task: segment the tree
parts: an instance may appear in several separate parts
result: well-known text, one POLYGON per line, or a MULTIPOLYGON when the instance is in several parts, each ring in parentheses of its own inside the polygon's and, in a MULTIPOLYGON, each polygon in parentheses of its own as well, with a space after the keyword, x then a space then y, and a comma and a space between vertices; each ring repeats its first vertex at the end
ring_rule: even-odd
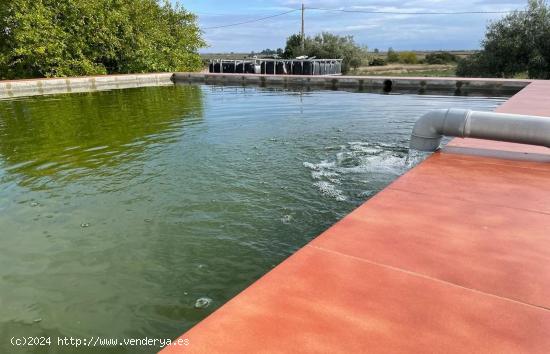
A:
POLYGON ((457 70, 457 75, 468 77, 478 76, 495 77, 512 77, 526 72, 530 78, 550 79, 550 8, 545 0, 530 0, 526 11, 517 11, 506 16, 502 19, 492 23, 488 26, 486 36, 482 43, 482 50, 478 53, 460 61, 457 70))
POLYGON ((0 7, 0 78, 4 79, 40 77, 69 76, 99 74, 198 70, 203 66, 197 49, 206 46, 196 22, 196 17, 177 4, 172 6, 167 0, 161 4, 155 0, 11 0, 0 7))
POLYGON ((356 44, 352 36, 340 36, 330 33, 324 32, 314 37, 305 37, 305 50, 302 50, 301 41, 301 35, 297 34, 290 36, 287 40, 286 47, 284 53, 284 58, 293 58, 304 55, 311 57, 315 57, 319 59, 343 59, 342 66, 342 73, 346 73, 353 69, 359 68, 366 57, 366 48, 362 48, 356 44))
POLYGON ((284 54, 284 50, 282 48, 274 49, 269 49, 269 48, 260 52, 259 54, 262 55, 268 56, 272 56, 276 55, 281 56, 284 54))

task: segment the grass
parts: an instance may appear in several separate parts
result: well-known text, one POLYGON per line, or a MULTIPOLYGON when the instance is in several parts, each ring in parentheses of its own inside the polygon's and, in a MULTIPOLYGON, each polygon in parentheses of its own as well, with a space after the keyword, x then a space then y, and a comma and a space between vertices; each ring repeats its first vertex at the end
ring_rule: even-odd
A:
POLYGON ((402 77, 406 76, 429 77, 456 77, 456 65, 439 65, 417 64, 389 64, 391 65, 381 66, 361 67, 351 72, 350 75, 367 76, 397 76, 402 77))

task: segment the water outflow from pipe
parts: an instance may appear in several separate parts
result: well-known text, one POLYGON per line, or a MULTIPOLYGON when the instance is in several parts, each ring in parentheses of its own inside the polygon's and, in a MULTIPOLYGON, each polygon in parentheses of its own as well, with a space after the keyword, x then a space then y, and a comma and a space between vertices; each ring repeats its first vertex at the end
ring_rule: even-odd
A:
POLYGON ((432 152, 438 149, 444 136, 452 137, 475 138, 550 147, 550 117, 532 116, 473 111, 461 109, 442 109, 432 111, 424 115, 416 122, 411 137, 410 148, 415 150, 432 152))

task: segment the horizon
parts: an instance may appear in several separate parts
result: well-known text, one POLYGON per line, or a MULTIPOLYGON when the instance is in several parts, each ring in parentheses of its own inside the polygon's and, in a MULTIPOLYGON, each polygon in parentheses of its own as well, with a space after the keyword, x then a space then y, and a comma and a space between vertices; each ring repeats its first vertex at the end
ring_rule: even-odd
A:
MULTIPOLYGON (((460 2, 453 2, 438 0, 377 0, 371 1, 349 0, 338 1, 332 0, 310 0, 304 2, 306 6, 305 20, 306 24, 306 35, 311 36, 325 31, 341 35, 352 35, 360 46, 367 46, 369 51, 377 49, 384 53, 390 47, 398 51, 411 50, 421 51, 456 50, 478 50, 485 33, 486 27, 490 22, 502 18, 505 14, 489 13, 450 15, 374 14, 316 10, 306 8, 341 9, 356 11, 414 12, 458 12, 469 11, 492 12, 520 10, 526 6, 527 1, 501 0, 467 0, 460 2)), ((284 48, 288 37, 293 34, 300 32, 301 15, 298 11, 256 22, 223 28, 205 29, 211 27, 222 26, 259 19, 299 8, 302 0, 260 0, 253 3, 237 0, 230 3, 211 0, 189 0, 182 3, 185 9, 197 15, 199 25, 209 46, 200 50, 201 54, 260 52, 265 49, 284 48)))

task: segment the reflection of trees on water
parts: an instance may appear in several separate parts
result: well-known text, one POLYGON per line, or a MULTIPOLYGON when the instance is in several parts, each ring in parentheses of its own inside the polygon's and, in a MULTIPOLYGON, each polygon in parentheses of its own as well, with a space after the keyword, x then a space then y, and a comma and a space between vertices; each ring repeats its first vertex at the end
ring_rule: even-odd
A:
POLYGON ((38 97, 15 100, 0 101, 0 158, 3 162, 4 168, 11 173, 22 174, 27 178, 54 177, 57 173, 69 170, 77 171, 83 169, 87 170, 99 167, 116 166, 133 160, 151 144, 164 142, 180 134, 182 124, 190 124, 202 118, 202 92, 199 86, 183 86, 158 87, 38 97))

